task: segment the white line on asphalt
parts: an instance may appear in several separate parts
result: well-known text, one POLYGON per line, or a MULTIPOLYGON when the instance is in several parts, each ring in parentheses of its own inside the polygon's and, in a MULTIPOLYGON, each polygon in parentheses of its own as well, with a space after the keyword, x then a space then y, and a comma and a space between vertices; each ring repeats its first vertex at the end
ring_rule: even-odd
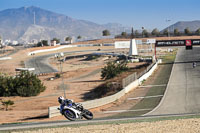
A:
POLYGON ((167 86, 167 84, 162 84, 160 85, 152 85, 140 86, 138 87, 143 88, 154 87, 158 87, 167 86))
POLYGON ((154 95, 156 96, 151 96, 141 97, 129 98, 127 99, 130 100, 134 100, 146 98, 152 98, 159 97, 163 97, 163 95, 154 95))
POLYGON ((153 109, 138 109, 136 110, 122 110, 108 111, 103 111, 103 113, 116 113, 127 112, 131 112, 144 111, 148 111, 153 109))

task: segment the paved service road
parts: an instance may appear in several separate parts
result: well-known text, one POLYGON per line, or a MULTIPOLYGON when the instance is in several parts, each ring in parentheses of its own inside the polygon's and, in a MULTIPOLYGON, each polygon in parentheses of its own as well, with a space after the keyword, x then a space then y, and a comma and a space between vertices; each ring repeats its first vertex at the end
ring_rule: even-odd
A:
POLYGON ((182 47, 183 48, 179 48, 176 58, 175 63, 173 66, 172 72, 169 81, 165 94, 160 103, 154 110, 147 114, 145 115, 156 115, 173 114, 194 113, 199 113, 200 111, 200 47, 193 47, 193 50, 186 50, 182 47), (193 67, 193 61, 197 61, 197 65, 194 69, 193 67))
MULTIPOLYGON (((45 56, 40 56, 34 57, 36 56, 32 55, 32 59, 29 60, 25 62, 26 69, 27 68, 35 68, 34 74, 47 73, 58 72, 58 70, 57 70, 51 66, 48 62, 48 59, 53 56, 56 56, 54 55, 59 53, 52 53, 54 54, 43 55, 45 56)), ((76 51, 68 52, 64 52, 64 54, 70 54, 74 53, 87 52, 95 52, 99 50, 84 50, 82 51, 76 51)), ((104 50, 100 50, 103 51, 110 51, 114 49, 106 49, 104 50)))

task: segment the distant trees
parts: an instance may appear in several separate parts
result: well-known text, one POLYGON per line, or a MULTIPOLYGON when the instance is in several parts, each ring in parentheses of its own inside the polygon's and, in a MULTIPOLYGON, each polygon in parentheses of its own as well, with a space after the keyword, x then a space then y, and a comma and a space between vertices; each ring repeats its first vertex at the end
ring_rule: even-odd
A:
POLYGON ((103 30, 102 33, 103 36, 110 36, 111 35, 109 30, 105 29, 107 30, 103 30))
POLYGON ((131 33, 131 38, 134 38, 134 30, 132 26, 131 33))
POLYGON ((48 40, 41 40, 41 41, 37 43, 37 47, 49 46, 48 45, 48 40))
POLYGON ((149 33, 145 28, 142 32, 142 37, 149 37, 149 33))
POLYGON ((175 29, 174 30, 174 34, 175 36, 179 36, 180 34, 179 30, 177 28, 175 29))
MULTIPOLYGON (((173 31, 170 32, 168 28, 167 28, 160 32, 157 28, 154 28, 151 32, 148 30, 144 29, 144 27, 142 27, 142 32, 140 32, 137 30, 134 31, 134 38, 149 37, 157 37, 172 36, 181 36, 185 35, 188 36, 195 35, 199 35, 200 37, 200 28, 196 29, 196 31, 190 31, 189 27, 185 28, 183 31, 179 31, 178 27, 177 29, 176 27, 173 31)), ((123 32, 119 35, 115 37, 117 38, 132 38, 133 34, 133 30, 132 28, 131 33, 127 33, 123 32)))
POLYGON ((166 28, 163 32, 163 35, 168 36, 169 34, 168 28, 167 30, 166 28))
POLYGON ((65 38, 65 41, 71 41, 73 39, 69 36, 65 38))
POLYGON ((138 37, 139 35, 139 31, 137 30, 135 30, 135 37, 138 37))
POLYGON ((54 38, 50 41, 56 41, 57 44, 60 43, 60 39, 56 38, 54 38))
POLYGON ((188 27, 184 29, 185 36, 186 35, 190 35, 191 33, 189 28, 188 27))
POLYGON ((68 36, 65 38, 66 43, 67 42, 72 43, 72 37, 68 36))
POLYGON ((199 28, 195 31, 196 35, 200 35, 200 28, 199 28))
POLYGON ((77 39, 80 40, 82 38, 79 34, 79 36, 77 36, 77 39))
POLYGON ((121 35, 123 37, 127 37, 127 33, 126 32, 122 32, 121 35))
POLYGON ((157 28, 156 28, 152 30, 151 34, 154 36, 159 36, 160 32, 157 28))

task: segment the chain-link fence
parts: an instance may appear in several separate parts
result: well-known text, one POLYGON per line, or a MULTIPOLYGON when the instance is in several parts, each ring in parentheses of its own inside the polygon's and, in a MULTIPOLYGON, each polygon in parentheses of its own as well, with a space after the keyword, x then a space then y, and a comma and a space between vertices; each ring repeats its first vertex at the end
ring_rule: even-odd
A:
POLYGON ((143 75, 149 71, 154 65, 156 63, 151 63, 145 70, 139 73, 136 73, 136 72, 123 79, 122 82, 123 88, 124 88, 137 79, 138 79, 143 75))

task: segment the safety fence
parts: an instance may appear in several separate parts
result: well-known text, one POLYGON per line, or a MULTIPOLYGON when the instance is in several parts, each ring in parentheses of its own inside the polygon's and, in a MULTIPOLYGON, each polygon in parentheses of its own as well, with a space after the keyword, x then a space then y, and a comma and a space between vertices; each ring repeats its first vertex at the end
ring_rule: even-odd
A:
POLYGON ((146 67, 146 69, 139 73, 136 73, 136 72, 123 79, 122 82, 123 88, 124 88, 134 81, 140 78, 141 77, 151 69, 156 63, 152 63, 146 67))
MULTIPOLYGON (((143 80, 146 80, 154 71, 157 67, 157 64, 159 63, 155 63, 146 68, 145 71, 145 72, 142 76, 138 75, 135 73, 131 75, 124 79, 123 80, 123 89, 119 92, 113 95, 98 99, 88 101, 84 102, 81 102, 81 103, 86 109, 90 109, 102 106, 113 102, 119 99, 127 93, 129 92, 141 84, 143 80), (140 76, 139 78, 137 77, 140 76)), ((59 110, 57 108, 60 106, 52 106, 54 107, 49 107, 49 118, 57 116, 61 115, 60 114, 59 110)))

